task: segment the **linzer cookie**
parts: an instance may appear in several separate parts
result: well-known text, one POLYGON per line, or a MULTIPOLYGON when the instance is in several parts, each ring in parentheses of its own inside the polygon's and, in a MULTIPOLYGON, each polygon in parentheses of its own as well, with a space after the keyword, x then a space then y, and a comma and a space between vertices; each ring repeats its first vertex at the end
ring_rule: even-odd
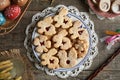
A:
POLYGON ((61 8, 59 12, 53 16, 50 16, 46 17, 42 20, 38 21, 37 26, 37 30, 36 30, 38 34, 33 40, 33 44, 36 52, 39 54, 40 54, 41 64, 42 65, 47 67, 51 69, 66 68, 71 68, 77 65, 79 59, 80 59, 84 58, 87 53, 89 46, 89 36, 87 30, 83 28, 82 27, 83 23, 78 20, 74 20, 74 21, 69 17, 67 16, 68 12, 69 11, 65 8, 61 8))
POLYGON ((56 22, 55 27, 62 27, 66 24, 64 22, 65 18, 63 18, 67 15, 68 11, 64 8, 61 8, 60 12, 56 15, 54 17, 54 21, 56 22))
POLYGON ((82 23, 79 21, 75 21, 73 24, 73 28, 72 26, 69 30, 70 35, 71 34, 70 38, 71 36, 71 39, 75 39, 78 38, 83 40, 84 39, 88 39, 88 31, 87 33, 86 29, 82 28, 78 28, 82 26, 82 23))
POLYGON ((55 55, 57 54, 57 50, 54 48, 51 49, 47 52, 49 53, 44 53, 41 57, 42 61, 41 62, 42 65, 47 65, 49 67, 47 68, 54 69, 59 68, 59 60, 55 55))
POLYGON ((44 50, 44 52, 48 52, 48 48, 51 48, 51 41, 48 40, 47 36, 45 36, 41 35, 41 36, 35 38, 34 40, 34 44, 36 47, 36 51, 40 53, 42 53, 44 50))
POLYGON ((63 31, 60 31, 57 35, 53 36, 53 42, 55 42, 54 46, 55 48, 59 48, 60 46, 60 49, 66 50, 72 47, 71 41, 68 37, 64 37, 69 33, 65 30, 61 30, 63 31))
POLYGON ((74 66, 75 66, 75 65, 77 61, 77 51, 73 48, 72 47, 68 53, 64 50, 60 50, 58 53, 58 56, 60 60, 60 63, 61 67, 66 68, 70 68, 74 66))
POLYGON ((55 34, 56 32, 55 27, 52 23, 53 21, 52 17, 48 17, 43 20, 38 22, 37 27, 38 25, 38 33, 42 34, 49 35, 49 36, 55 34))
POLYGON ((87 52, 89 44, 88 41, 84 40, 77 40, 76 45, 75 43, 75 48, 78 52, 77 53, 78 57, 77 55, 78 58, 83 58, 84 56, 87 52))

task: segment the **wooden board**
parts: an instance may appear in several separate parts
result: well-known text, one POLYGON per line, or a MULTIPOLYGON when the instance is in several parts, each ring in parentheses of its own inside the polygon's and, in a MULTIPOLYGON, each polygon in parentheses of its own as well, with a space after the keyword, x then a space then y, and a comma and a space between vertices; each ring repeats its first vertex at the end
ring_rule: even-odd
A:
MULTIPOLYGON (((25 14, 18 25, 13 31, 6 35, 0 36, 0 51, 1 51, 14 48, 21 48, 24 55, 26 52, 26 51, 23 44, 25 37, 25 30, 27 26, 31 21, 32 16, 38 12, 41 11, 49 6, 51 6, 50 3, 50 1, 37 0, 33 0, 30 6, 25 14)), ((98 46, 99 50, 99 53, 96 58, 95 58, 93 63, 90 69, 86 70, 81 73, 76 77, 73 77, 75 78, 70 77, 66 79, 61 79, 55 76, 50 76, 45 74, 44 71, 37 70, 34 66, 28 70, 35 72, 34 73, 35 80, 86 80, 87 77, 99 66, 117 49, 120 45, 120 43, 113 46, 111 50, 106 50, 106 45, 103 43, 99 42, 98 46)), ((55 0, 55 3, 54 1, 53 6, 60 4, 68 5, 72 5, 77 7, 81 12, 87 12, 90 17, 91 21, 92 19, 95 25, 95 30, 98 35, 99 38, 106 36, 104 33, 105 30, 115 30, 119 28, 120 28, 120 17, 115 18, 117 19, 111 20, 106 19, 102 21, 101 21, 94 15, 89 14, 88 9, 89 9, 87 5, 88 4, 85 4, 84 0, 55 0)), ((99 75, 94 79, 92 80, 119 80, 120 78, 120 55, 114 59, 99 75)), ((33 65, 32 63, 30 64, 33 65)))

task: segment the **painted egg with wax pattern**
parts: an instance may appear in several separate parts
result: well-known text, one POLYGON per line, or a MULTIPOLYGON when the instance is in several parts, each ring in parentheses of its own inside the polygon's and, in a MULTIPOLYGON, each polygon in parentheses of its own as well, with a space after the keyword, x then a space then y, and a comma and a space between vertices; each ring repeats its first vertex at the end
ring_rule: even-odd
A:
POLYGON ((6 20, 2 13, 0 13, 0 26, 5 24, 6 20))
POLYGON ((7 18, 11 20, 15 20, 18 16, 19 18, 19 16, 21 12, 21 8, 17 5, 12 5, 7 8, 6 9, 4 13, 4 14, 6 17, 7 18))

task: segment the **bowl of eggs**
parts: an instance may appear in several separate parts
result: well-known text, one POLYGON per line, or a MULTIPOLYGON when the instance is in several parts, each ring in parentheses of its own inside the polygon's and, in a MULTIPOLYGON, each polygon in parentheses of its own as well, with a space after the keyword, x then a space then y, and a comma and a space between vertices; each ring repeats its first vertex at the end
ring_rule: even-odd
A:
POLYGON ((32 0, 0 0, 0 35, 3 35, 7 34, 13 30, 17 25, 23 16, 28 7, 32 0))
POLYGON ((108 18, 112 18, 120 15, 120 0, 87 0, 88 4, 92 10, 92 11, 98 15, 108 18))

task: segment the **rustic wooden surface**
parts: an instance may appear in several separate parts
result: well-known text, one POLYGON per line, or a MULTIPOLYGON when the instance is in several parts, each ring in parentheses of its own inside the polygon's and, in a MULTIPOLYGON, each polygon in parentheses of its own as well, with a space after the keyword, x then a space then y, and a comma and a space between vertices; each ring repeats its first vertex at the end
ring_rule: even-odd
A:
MULTIPOLYGON (((23 44, 25 37, 25 30, 28 24, 31 23, 31 19, 34 14, 50 6, 50 0, 47 1, 47 2, 43 0, 33 0, 29 8, 22 19, 18 25, 10 34, 2 36, 0 36, 0 51, 7 50, 7 49, 20 48, 24 55, 26 52, 26 51, 23 44)), ((86 70, 81 73, 76 77, 73 78, 71 77, 65 79, 61 79, 55 76, 50 76, 45 74, 44 71, 38 71, 34 66, 29 69, 32 71, 33 71, 35 79, 36 80, 86 80, 87 77, 99 66, 104 62, 107 58, 108 57, 119 47, 120 47, 120 44, 117 44, 108 51, 107 49, 106 51, 106 47, 104 43, 99 42, 98 46, 99 50, 99 54, 97 56, 94 60, 92 65, 90 69, 86 70)), ((63 4, 67 6, 70 5, 76 6, 79 10, 79 11, 84 12, 88 12, 89 15, 91 20, 93 20, 95 25, 95 30, 98 35, 99 39, 100 38, 105 36, 104 31, 107 30, 115 30, 119 28, 120 30, 120 17, 115 18, 114 20, 110 20, 106 19, 101 21, 98 19, 97 19, 95 15, 93 15, 89 14, 88 9, 89 8, 84 2, 84 0, 55 0, 55 1, 52 6, 55 6, 59 4, 63 4)), ((120 78, 120 55, 116 57, 103 71, 98 74, 94 80, 119 80, 120 78)), ((31 64, 32 66, 32 63, 31 64)))

